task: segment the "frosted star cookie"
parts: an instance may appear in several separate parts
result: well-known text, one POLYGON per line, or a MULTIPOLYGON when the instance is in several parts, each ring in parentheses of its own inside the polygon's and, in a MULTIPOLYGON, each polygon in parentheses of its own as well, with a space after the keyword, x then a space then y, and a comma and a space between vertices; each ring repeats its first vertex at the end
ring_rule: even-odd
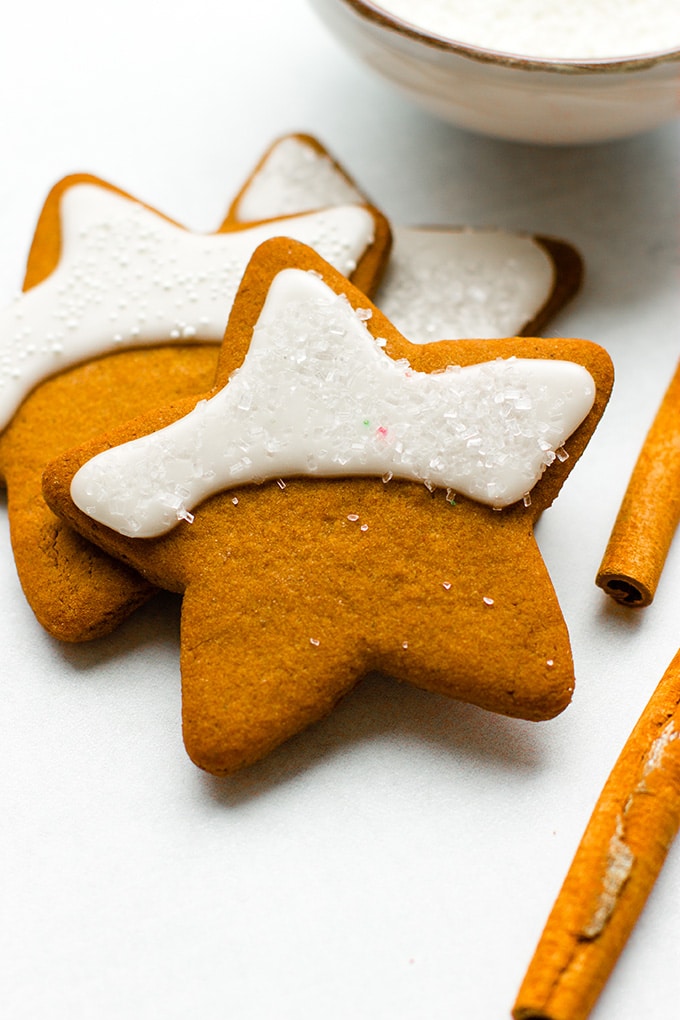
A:
POLYGON ((229 309, 252 251, 266 238, 286 233, 319 249, 341 271, 373 290, 391 245, 387 222, 363 201, 250 224, 225 224, 215 234, 196 235, 109 184, 88 175, 75 175, 60 182, 50 193, 40 216, 29 256, 23 291, 0 315, 0 473, 7 483, 10 527, 16 566, 25 594, 39 621, 56 637, 74 642, 106 634, 152 593, 147 582, 74 534, 54 517, 41 496, 41 475, 46 463, 66 449, 143 412, 210 386, 212 382, 229 309))
MULTIPOLYGON (((582 259, 571 245, 559 239, 491 229, 463 227, 416 228, 392 224, 393 244, 390 262, 375 297, 376 303, 402 333, 413 342, 426 342, 443 338, 486 337, 540 334, 550 319, 579 291, 583 273, 582 259)), ((228 218, 235 223, 346 202, 367 200, 340 164, 328 152, 317 139, 303 133, 281 137, 266 152, 230 207, 228 218)))
POLYGON ((308 248, 282 239, 267 242, 254 255, 232 309, 213 389, 149 415, 55 460, 44 474, 44 491, 49 504, 83 535, 143 574, 154 585, 183 594, 181 652, 184 741, 195 764, 220 775, 249 764, 327 713, 361 676, 372 670, 512 716, 545 720, 564 709, 575 684, 568 632, 532 531, 539 513, 552 502, 599 421, 612 385, 612 365, 604 349, 586 341, 519 338, 410 344, 367 298, 308 248))

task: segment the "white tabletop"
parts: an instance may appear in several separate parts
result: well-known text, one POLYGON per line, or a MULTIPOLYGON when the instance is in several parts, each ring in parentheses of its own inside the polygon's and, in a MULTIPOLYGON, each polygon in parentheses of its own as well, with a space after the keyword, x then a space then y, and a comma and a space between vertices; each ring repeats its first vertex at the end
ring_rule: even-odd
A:
MULTIPOLYGON (((218 1020, 498 1020, 506 1015, 600 788, 632 726, 680 642, 680 551, 675 544, 652 608, 632 613, 608 601, 593 582, 632 464, 680 353, 678 270, 678 124, 635 139, 595 147, 542 149, 471 136, 425 115, 343 52, 303 0, 179 4, 124 0, 114 5, 23 0, 0 39, 3 151, 0 167, 0 302, 7 303, 18 289, 37 213, 51 184, 71 170, 94 171, 196 230, 213 230, 260 153, 279 135, 299 129, 319 136, 395 223, 489 225, 561 236, 577 245, 586 259, 587 281, 579 298, 553 322, 553 333, 594 339, 608 348, 618 373, 613 399, 593 441, 537 533, 571 632, 578 682, 573 704, 557 719, 541 725, 509 720, 378 678, 366 681, 324 722, 237 777, 218 780, 199 772, 185 756, 180 731, 177 604, 163 595, 104 641, 63 647, 40 630, 24 600, 12 565, 5 496, 0 501, 1 811, 3 1011, 14 1020, 153 1018, 218 1020)), ((675 846, 613 977, 593 1013, 593 1020, 631 1020, 674 1013, 680 988, 680 845, 675 846)))

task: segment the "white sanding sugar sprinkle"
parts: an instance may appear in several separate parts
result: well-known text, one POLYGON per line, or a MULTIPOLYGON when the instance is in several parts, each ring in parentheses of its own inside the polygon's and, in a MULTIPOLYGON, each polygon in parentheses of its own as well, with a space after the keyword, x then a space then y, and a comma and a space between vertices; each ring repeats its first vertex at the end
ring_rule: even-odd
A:
MULTIPOLYGON (((72 499, 90 516, 125 535, 148 537, 165 533, 211 493, 268 479, 283 479, 297 476, 342 477, 391 475, 457 491, 492 506, 507 506, 529 491, 556 457, 555 451, 591 409, 595 383, 584 367, 571 362, 509 358, 428 374, 415 371, 406 360, 393 361, 367 331, 364 315, 356 313, 344 296, 334 294, 318 276, 288 268, 275 277, 255 327, 247 357, 220 392, 165 429, 101 453, 78 471, 71 486, 72 499)), ((351 507, 346 520, 355 526, 360 515, 351 507)))
POLYGON ((653 52, 680 49, 680 3, 676 0, 571 0, 559 4, 551 0, 441 0, 379 0, 377 6, 419 28, 462 43, 504 52, 543 58, 583 60, 630 56, 653 52))
MULTIPOLYGON (((60 204, 62 243, 60 263, 42 283, 20 294, 7 309, 0 309, 0 429, 4 428, 24 398, 36 384, 74 364, 121 349, 168 342, 221 342, 233 300, 250 257, 263 241, 282 234, 281 220, 258 223, 238 230, 202 235, 182 229, 146 207, 99 185, 82 184, 66 189, 60 204)), ((367 208, 352 203, 300 214, 285 220, 285 236, 304 242, 345 275, 350 275, 374 237, 374 219, 367 208)))
POLYGON ((252 178, 237 207, 237 217, 240 222, 255 221, 308 211, 334 205, 364 203, 365 198, 338 169, 327 154, 317 150, 304 140, 294 136, 290 136, 279 141, 268 154, 252 178))

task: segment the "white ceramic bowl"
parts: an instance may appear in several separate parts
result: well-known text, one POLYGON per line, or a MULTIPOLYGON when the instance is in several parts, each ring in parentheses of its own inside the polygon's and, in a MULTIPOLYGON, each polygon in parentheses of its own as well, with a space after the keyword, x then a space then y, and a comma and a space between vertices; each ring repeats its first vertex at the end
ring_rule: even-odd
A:
POLYGON ((487 50, 429 33, 391 15, 369 0, 310 0, 318 15, 343 44, 398 88, 433 113, 464 128, 507 139, 544 144, 588 143, 623 137, 645 131, 675 117, 680 110, 680 50, 589 61, 539 59, 487 50))

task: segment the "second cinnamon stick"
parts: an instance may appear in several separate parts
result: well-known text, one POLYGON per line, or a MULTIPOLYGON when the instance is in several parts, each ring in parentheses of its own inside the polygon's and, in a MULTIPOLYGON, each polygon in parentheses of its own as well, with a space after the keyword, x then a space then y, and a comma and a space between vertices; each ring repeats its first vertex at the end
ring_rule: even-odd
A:
POLYGON ((602 791, 549 918, 523 982, 512 1014, 515 1020, 584 1020, 589 1015, 629 936, 662 867, 672 841, 680 825, 680 651, 669 666, 626 743, 602 791))
POLYGON ((679 363, 645 440, 634 468, 596 578, 597 585, 618 602, 635 607, 648 606, 653 600, 674 534, 680 521, 680 367, 679 363))

